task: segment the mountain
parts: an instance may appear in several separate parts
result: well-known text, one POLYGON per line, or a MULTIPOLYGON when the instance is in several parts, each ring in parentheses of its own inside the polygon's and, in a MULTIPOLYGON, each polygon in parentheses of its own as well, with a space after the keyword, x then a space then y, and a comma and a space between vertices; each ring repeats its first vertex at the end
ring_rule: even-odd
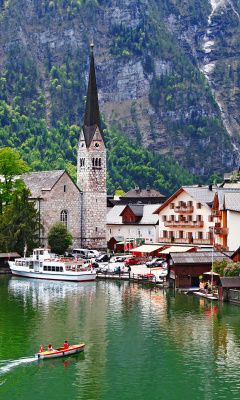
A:
MULTIPOLYGON (((212 0, 212 5, 206 0, 117 0, 0 0, 1 11, 0 26, 0 71, 0 146, 16 147, 22 156, 34 170, 57 168, 67 168, 70 173, 75 174, 77 141, 80 127, 83 121, 89 62, 89 45, 93 38, 95 46, 95 61, 100 107, 108 127, 114 126, 131 140, 149 151, 160 160, 169 159, 176 170, 181 166, 194 174, 193 180, 201 177, 205 182, 211 174, 220 174, 239 167, 239 113, 240 59, 238 54, 240 5, 234 0, 223 1, 212 0)), ((109 140, 109 153, 114 149, 114 134, 109 140)), ((109 179, 111 179, 111 163, 109 163, 109 179)), ((115 188, 113 178, 109 187, 115 188)))

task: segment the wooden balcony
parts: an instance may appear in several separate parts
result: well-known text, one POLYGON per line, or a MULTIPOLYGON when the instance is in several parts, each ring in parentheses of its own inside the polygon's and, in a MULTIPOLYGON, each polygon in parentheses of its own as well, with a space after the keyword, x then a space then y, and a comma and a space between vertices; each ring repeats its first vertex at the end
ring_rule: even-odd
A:
POLYGON ((193 239, 193 243, 196 244, 203 244, 212 245, 213 243, 213 239, 193 239))
POLYGON ((227 246, 223 246, 219 244, 216 244, 215 249, 217 251, 229 251, 229 247, 227 246))
POLYGON ((221 211, 219 210, 212 210, 211 213, 212 216, 215 217, 221 217, 221 211))
POLYGON ((164 221, 164 226, 167 227, 203 227, 204 225, 204 221, 164 221))
POLYGON ((215 234, 220 235, 228 235, 229 231, 229 228, 225 227, 217 227, 214 229, 215 233, 215 234))
POLYGON ((192 206, 182 205, 180 206, 175 206, 174 208, 174 212, 177 213, 193 213, 194 209, 194 207, 192 206))

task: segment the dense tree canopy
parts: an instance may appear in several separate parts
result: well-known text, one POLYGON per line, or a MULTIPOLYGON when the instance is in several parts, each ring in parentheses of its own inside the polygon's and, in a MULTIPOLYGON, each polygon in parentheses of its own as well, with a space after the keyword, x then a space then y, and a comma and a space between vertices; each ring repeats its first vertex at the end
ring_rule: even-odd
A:
POLYGON ((1 177, 0 184, 0 215, 3 211, 3 208, 12 202, 13 196, 15 192, 20 193, 24 185, 23 179, 19 179, 18 175, 24 173, 29 172, 30 169, 25 161, 21 160, 19 154, 14 151, 14 149, 8 147, 0 149, 0 173, 1 177))
POLYGON ((53 252, 57 254, 64 254, 64 253, 72 243, 72 235, 68 232, 67 228, 64 224, 59 221, 58 221, 51 227, 48 236, 48 243, 52 251, 53 252))
POLYGON ((20 193, 16 191, 13 194, 12 203, 6 207, 4 212, 0 218, 0 252, 17 252, 22 255, 26 244, 29 252, 35 247, 39 246, 40 231, 42 227, 39 214, 36 209, 35 203, 29 199, 30 195, 30 191, 26 188, 23 187, 20 193))

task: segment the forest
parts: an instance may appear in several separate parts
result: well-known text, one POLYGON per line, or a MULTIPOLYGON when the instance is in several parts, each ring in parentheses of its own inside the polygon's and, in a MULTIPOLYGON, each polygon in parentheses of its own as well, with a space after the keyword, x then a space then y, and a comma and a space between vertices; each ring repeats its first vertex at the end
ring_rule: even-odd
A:
MULTIPOLYGON (((219 165, 219 157, 215 156, 215 149, 231 153, 231 140, 222 122, 220 109, 207 80, 200 70, 187 42, 182 47, 170 30, 166 29, 166 17, 172 13, 183 20, 186 26, 190 22, 202 27, 206 24, 210 10, 209 1, 190 0, 184 4, 180 1, 150 0, 148 4, 144 2, 132 1, 128 8, 131 15, 138 14, 138 23, 134 26, 124 21, 112 21, 105 27, 104 40, 107 50, 102 60, 123 64, 129 60, 140 60, 145 78, 149 80, 148 101, 153 110, 148 121, 148 144, 143 146, 143 135, 138 109, 137 99, 133 97, 128 119, 118 114, 114 121, 109 121, 109 116, 102 114, 102 122, 107 145, 107 180, 108 194, 120 189, 126 191, 138 184, 142 187, 149 185, 167 196, 171 194, 183 184, 210 183, 217 179, 216 170, 219 175, 229 170, 229 166, 219 165), (155 62, 160 57, 172 66, 166 73, 157 74, 155 62), (167 152, 163 155, 159 146, 159 133, 161 129, 165 132, 167 152), (203 175, 189 173, 198 166, 205 165, 206 156, 211 161, 203 175), (185 147, 181 157, 169 147, 176 142, 181 142, 185 147), (130 137, 128 131, 134 132, 130 137)), ((76 179, 77 144, 84 115, 89 52, 90 30, 94 28, 97 39, 102 28, 98 22, 106 8, 111 11, 117 4, 112 0, 32 0, 31 18, 26 12, 28 5, 22 1, 9 0, 1 3, 1 25, 7 30, 4 60, 0 69, 0 147, 11 147, 17 150, 20 156, 33 171, 57 169, 65 169, 76 179), (46 41, 41 49, 42 54, 19 40, 15 40, 16 32, 8 30, 13 20, 27 35, 29 30, 36 33, 39 28, 48 30, 48 26, 54 26, 55 31, 61 36, 61 29, 81 29, 81 47, 68 45, 59 53, 50 41, 46 41)), ((235 74, 233 66, 226 75, 227 66, 218 65, 215 74, 220 79, 234 81, 238 84, 239 74, 235 74)), ((102 81, 101 67, 99 63, 96 70, 101 91, 106 83, 102 81)), ((121 0, 118 6, 127 6, 121 0)))

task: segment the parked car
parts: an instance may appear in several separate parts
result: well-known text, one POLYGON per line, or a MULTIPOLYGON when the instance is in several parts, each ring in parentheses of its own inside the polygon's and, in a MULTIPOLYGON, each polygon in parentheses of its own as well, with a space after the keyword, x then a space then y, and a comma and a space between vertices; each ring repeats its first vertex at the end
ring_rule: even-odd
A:
POLYGON ((154 258, 150 261, 146 262, 146 266, 149 268, 158 267, 160 267, 164 265, 162 264, 166 262, 165 259, 161 258, 154 258))
POLYGON ((94 258, 99 257, 99 251, 91 249, 89 249, 87 255, 88 258, 94 258))
POLYGON ((88 250, 86 249, 81 249, 75 248, 74 250, 73 248, 73 252, 72 250, 74 257, 75 255, 79 258, 87 258, 87 256, 88 250))
POLYGON ((65 258, 74 258, 75 256, 75 255, 69 252, 65 252, 64 255, 65 258))
POLYGON ((138 264, 138 259, 134 257, 130 257, 124 260, 125 264, 129 266, 130 265, 134 265, 138 264))
MULTIPOLYGON (((91 262, 91 260, 89 259, 85 261, 84 264, 86 266, 90 266, 91 262)), ((93 262, 92 265, 93 268, 98 268, 99 266, 100 265, 96 262, 93 262)))
POLYGON ((94 260, 97 262, 108 262, 110 260, 110 256, 107 254, 103 254, 101 255, 94 260))

